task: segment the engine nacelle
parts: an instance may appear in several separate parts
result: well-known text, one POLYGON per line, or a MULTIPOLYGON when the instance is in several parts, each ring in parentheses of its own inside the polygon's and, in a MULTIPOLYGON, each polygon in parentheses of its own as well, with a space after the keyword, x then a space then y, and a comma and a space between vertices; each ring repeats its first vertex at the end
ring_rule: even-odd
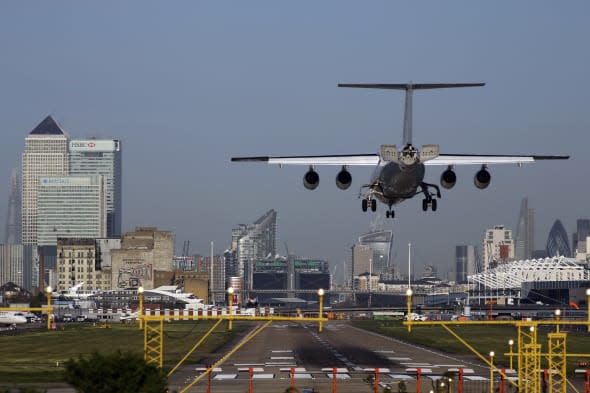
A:
POLYGON ((480 189, 484 189, 488 187, 490 183, 491 179, 491 176, 489 172, 488 172, 486 168, 483 168, 477 172, 474 177, 474 183, 476 187, 480 189))
POLYGON ((440 182, 441 186, 447 189, 450 189, 454 187, 456 183, 457 177, 455 172, 449 167, 448 169, 444 171, 441 175, 440 182))
POLYGON ((352 182, 352 177, 350 173, 346 168, 347 167, 343 167, 341 171, 337 174, 336 179, 336 184, 339 189, 344 190, 348 189, 350 186, 352 182))
POLYGON ((319 174, 312 168, 310 168, 308 172, 304 175, 303 182, 305 188, 309 190, 313 190, 317 188, 319 184, 320 179, 319 178, 319 174))

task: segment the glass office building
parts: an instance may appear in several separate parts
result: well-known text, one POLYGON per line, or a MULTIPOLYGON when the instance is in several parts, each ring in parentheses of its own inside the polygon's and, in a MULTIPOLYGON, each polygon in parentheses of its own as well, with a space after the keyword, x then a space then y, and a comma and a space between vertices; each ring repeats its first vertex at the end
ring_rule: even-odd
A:
POLYGON ((383 230, 360 235, 358 244, 370 247, 372 254, 372 274, 382 275, 390 272, 390 259, 393 236, 393 230, 383 230))
POLYGON ((69 143, 69 174, 73 176, 81 176, 100 175, 104 176, 106 192, 106 206, 107 236, 111 238, 121 237, 122 193, 122 181, 121 142, 118 140, 71 140, 69 143))
POLYGON ((66 177, 45 177, 40 179, 38 195, 38 232, 37 237, 39 246, 57 246, 57 238, 106 238, 106 193, 103 176, 68 176, 66 177))

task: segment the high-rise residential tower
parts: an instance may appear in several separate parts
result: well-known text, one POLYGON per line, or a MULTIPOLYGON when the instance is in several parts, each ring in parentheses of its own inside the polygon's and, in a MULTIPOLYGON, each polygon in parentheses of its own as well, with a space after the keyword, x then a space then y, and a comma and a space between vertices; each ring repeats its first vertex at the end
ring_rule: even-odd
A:
POLYGON ((11 173, 9 188, 8 211, 7 210, 4 244, 21 244, 21 205, 20 188, 18 174, 18 169, 13 169, 11 173))
MULTIPOLYGON (((574 253, 585 254, 590 252, 586 248, 586 240, 590 235, 590 219, 577 219, 576 232, 573 236, 572 252, 574 253)), ((574 257, 577 255, 573 255, 574 257)))
POLYGON ((532 253, 534 249, 534 209, 528 207, 528 198, 523 198, 521 202, 520 212, 518 220, 515 242, 515 258, 519 260, 524 260, 532 258, 532 253))
POLYGON ((121 142, 118 140, 71 140, 69 143, 69 174, 75 176, 86 175, 102 175, 105 180, 106 193, 107 197, 106 202, 107 237, 116 238, 121 236, 122 192, 122 181, 121 142))
POLYGON ((21 213, 22 221, 22 243, 26 245, 37 245, 37 203, 39 180, 43 177, 68 175, 68 138, 66 134, 51 116, 47 116, 42 122, 29 133, 25 140, 25 148, 22 158, 22 208, 21 213))
POLYGON ((491 229, 487 229, 484 234, 482 249, 483 256, 482 267, 483 271, 493 268, 495 264, 513 259, 514 257, 514 245, 512 237, 512 231, 506 228, 502 225, 497 225, 491 229))

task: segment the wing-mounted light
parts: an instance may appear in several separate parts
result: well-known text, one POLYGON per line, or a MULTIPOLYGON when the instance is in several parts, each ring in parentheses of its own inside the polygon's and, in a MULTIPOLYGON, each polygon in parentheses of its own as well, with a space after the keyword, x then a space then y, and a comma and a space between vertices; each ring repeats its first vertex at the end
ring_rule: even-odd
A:
POLYGON ((484 189, 488 187, 490 183, 491 179, 491 176, 488 170, 486 165, 483 165, 481 169, 475 174, 474 179, 474 183, 476 187, 480 189, 484 189))
POLYGON ((310 166, 308 172, 304 175, 303 182, 305 188, 309 190, 313 190, 317 188, 319 185, 320 177, 319 179, 319 174, 314 170, 313 166, 310 166))
POLYGON ((457 178, 456 174, 453 169, 453 167, 449 165, 445 171, 441 174, 440 182, 441 186, 447 189, 450 189, 454 187, 456 183, 457 178))
POLYGON ((422 147, 420 153, 420 161, 423 162, 437 158, 439 155, 439 145, 437 144, 425 144, 427 145, 422 145, 422 147))
POLYGON ((336 184, 339 189, 344 190, 348 189, 350 186, 352 182, 352 177, 350 173, 347 169, 346 166, 342 166, 342 167, 341 171, 337 174, 336 179, 336 184))
POLYGON ((396 145, 386 144, 380 146, 380 157, 382 161, 387 162, 394 161, 392 162, 397 162, 398 158, 398 153, 396 145))

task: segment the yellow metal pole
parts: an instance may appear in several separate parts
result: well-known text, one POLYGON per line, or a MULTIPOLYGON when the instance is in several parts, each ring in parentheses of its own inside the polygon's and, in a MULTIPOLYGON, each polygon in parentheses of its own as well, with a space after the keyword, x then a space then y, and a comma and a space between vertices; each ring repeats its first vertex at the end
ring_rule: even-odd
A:
POLYGON ((556 309, 555 311, 556 321, 556 332, 559 333, 560 333, 560 323, 559 325, 561 311, 560 309, 556 309))
POLYGON ((141 285, 138 289, 139 306, 138 315, 138 325, 141 330, 143 327, 143 306, 144 294, 144 290, 142 286, 141 285))
POLYGON ((407 302, 407 318, 408 328, 408 332, 411 332, 412 319, 411 318, 411 306, 412 300, 411 298, 413 293, 411 288, 409 288, 406 290, 407 302))
POLYGON ((318 315, 320 319, 319 322, 319 332, 320 334, 323 330, 323 324, 322 320, 323 316, 323 301, 324 291, 321 287, 318 291, 319 299, 319 315, 318 315))
POLYGON ((494 368, 493 359, 495 354, 493 350, 489 353, 490 357, 490 376, 489 391, 490 393, 494 393, 494 368))
POLYGON ((510 352, 509 355, 509 367, 512 371, 513 369, 513 345, 514 343, 513 339, 510 339, 508 343, 509 343, 510 352))
POLYGON ((47 329, 51 331, 52 321, 52 301, 51 303, 52 290, 51 286, 46 287, 47 297, 47 329))

